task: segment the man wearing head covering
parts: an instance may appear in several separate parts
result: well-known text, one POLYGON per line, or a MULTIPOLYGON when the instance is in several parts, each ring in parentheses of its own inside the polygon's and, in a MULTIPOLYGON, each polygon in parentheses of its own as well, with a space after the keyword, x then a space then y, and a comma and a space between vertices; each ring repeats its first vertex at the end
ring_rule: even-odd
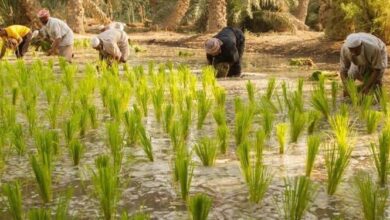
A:
MULTIPOLYGON (((344 44, 341 49, 340 66, 340 75, 342 80, 345 85, 347 79, 358 80, 364 83, 359 88, 360 92, 367 94, 372 90, 382 86, 383 75, 387 67, 388 62, 386 46, 384 42, 378 38, 370 34, 364 33, 355 33, 349 35, 346 39, 344 44)), ((347 95, 346 90, 343 94, 347 95)))
POLYGON ((216 68, 217 72, 217 77, 227 77, 237 76, 237 77, 241 75, 241 60, 243 55, 245 44, 245 37, 243 33, 240 29, 229 27, 225 27, 216 35, 212 38, 208 39, 205 43, 205 48, 207 56, 208 64, 212 65, 216 68))
POLYGON ((4 43, 0 53, 0 60, 5 55, 6 49, 7 47, 15 50, 15 54, 17 58, 21 58, 27 53, 28 49, 29 46, 33 36, 31 31, 28 27, 20 25, 12 25, 5 28, 0 28, 0 36, 4 41, 6 43, 4 43))
POLYGON ((73 32, 65 22, 59 19, 51 17, 49 12, 47 9, 43 9, 38 12, 38 16, 41 22, 45 26, 41 30, 42 34, 48 36, 53 41, 51 48, 48 53, 49 56, 56 54, 63 57, 70 62, 71 62, 73 55, 73 43, 74 39, 73 32))
POLYGON ((128 37, 127 33, 121 30, 117 29, 109 29, 94 37, 91 40, 91 46, 95 49, 99 51, 99 56, 101 60, 106 60, 110 65, 113 60, 114 61, 125 63, 129 55, 129 50, 128 37))

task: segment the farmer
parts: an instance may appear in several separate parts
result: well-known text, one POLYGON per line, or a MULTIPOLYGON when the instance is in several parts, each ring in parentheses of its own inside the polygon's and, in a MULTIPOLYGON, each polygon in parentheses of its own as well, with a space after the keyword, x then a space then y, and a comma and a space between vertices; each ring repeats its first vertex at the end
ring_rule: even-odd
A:
POLYGON ((41 22, 45 26, 40 30, 44 35, 49 37, 52 42, 51 48, 48 52, 48 56, 57 54, 60 56, 64 57, 67 61, 71 62, 73 55, 73 43, 74 39, 73 32, 65 22, 56 18, 50 17, 50 13, 47 9, 43 9, 38 12, 38 16, 41 22))
MULTIPOLYGON (((363 83, 359 88, 360 93, 366 94, 373 90, 382 86, 383 75, 387 66, 387 57, 386 44, 378 38, 370 34, 364 33, 356 33, 348 35, 341 50, 340 65, 340 75, 345 88, 347 79, 357 80, 363 83)), ((348 95, 344 88, 344 96, 348 95)))
POLYGON ((20 25, 12 25, 5 28, 0 28, 0 36, 4 41, 4 43, 0 53, 0 59, 4 57, 7 48, 15 50, 15 54, 17 58, 23 58, 23 56, 27 53, 28 49, 29 46, 32 39, 32 33, 30 29, 28 27, 20 25))
POLYGON ((207 56, 208 64, 212 65, 216 68, 217 72, 217 77, 230 77, 235 76, 239 77, 241 74, 241 60, 243 55, 245 44, 245 37, 243 33, 240 29, 229 27, 225 27, 216 35, 212 38, 208 39, 205 43, 205 48, 207 56))
POLYGON ((126 62, 129 55, 129 49, 128 38, 127 33, 118 29, 109 29, 96 36, 91 39, 91 44, 93 48, 99 51, 100 60, 106 60, 110 65, 114 61, 124 63, 126 62))
POLYGON ((105 26, 103 25, 102 24, 99 28, 101 33, 102 32, 103 32, 109 29, 117 29, 123 31, 124 31, 124 29, 126 25, 125 23, 119 22, 115 22, 115 21, 105 26))

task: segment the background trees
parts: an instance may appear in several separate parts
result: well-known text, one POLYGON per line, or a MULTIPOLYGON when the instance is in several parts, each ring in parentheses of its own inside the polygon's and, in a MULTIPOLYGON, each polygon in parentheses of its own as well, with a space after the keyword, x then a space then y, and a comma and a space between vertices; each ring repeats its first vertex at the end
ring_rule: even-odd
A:
POLYGON ((86 22, 92 21, 98 24, 105 24, 115 20, 130 24, 135 24, 160 30, 180 30, 184 28, 199 32, 214 32, 227 25, 242 27, 253 32, 276 31, 291 31, 312 29, 317 30, 324 30, 327 36, 332 39, 342 39, 349 33, 355 31, 362 31, 375 33, 390 44, 390 5, 387 0, 157 0, 39 0, 0 0, 0 20, 4 25, 18 23, 36 26, 36 13, 39 8, 48 7, 56 17, 65 18, 74 31, 83 34, 86 22))

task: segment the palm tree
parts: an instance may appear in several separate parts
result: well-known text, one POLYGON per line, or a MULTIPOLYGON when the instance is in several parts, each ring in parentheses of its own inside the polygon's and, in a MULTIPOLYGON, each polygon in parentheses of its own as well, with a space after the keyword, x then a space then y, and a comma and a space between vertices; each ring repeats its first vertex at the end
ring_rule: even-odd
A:
POLYGON ((308 9, 309 4, 310 0, 299 0, 298 3, 298 5, 294 13, 294 15, 296 18, 304 23, 305 23, 307 15, 308 9))
POLYGON ((87 12, 91 14, 93 18, 98 19, 101 23, 106 24, 112 23, 111 22, 111 20, 97 4, 92 0, 83 0, 83 4, 85 12, 87 12))
POLYGON ((85 32, 84 25, 84 15, 83 0, 68 0, 67 4, 68 12, 68 17, 67 21, 71 29, 76 33, 83 33, 85 32))
POLYGON ((176 4, 174 9, 173 9, 171 14, 168 17, 162 24, 162 28, 165 28, 169 30, 173 30, 176 29, 182 19, 189 8, 190 0, 178 0, 176 4))
POLYGON ((207 31, 210 32, 214 32, 219 31, 219 30, 227 25, 227 15, 226 10, 227 4, 226 0, 209 0, 208 17, 208 22, 207 31))
POLYGON ((40 25, 37 15, 38 11, 41 9, 41 5, 39 0, 20 0, 20 4, 22 8, 23 8, 30 23, 30 26, 34 28, 38 28, 40 25))

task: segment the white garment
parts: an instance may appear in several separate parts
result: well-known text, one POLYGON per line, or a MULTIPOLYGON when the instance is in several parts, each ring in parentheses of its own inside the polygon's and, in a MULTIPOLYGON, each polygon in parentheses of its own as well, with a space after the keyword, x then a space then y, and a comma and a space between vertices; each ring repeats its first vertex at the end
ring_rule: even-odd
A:
POLYGON ((60 42, 59 46, 66 46, 73 45, 74 38, 73 33, 73 32, 65 22, 59 19, 50 17, 46 25, 42 28, 45 33, 49 36, 51 40, 55 40, 59 38, 61 38, 61 42, 60 42))

